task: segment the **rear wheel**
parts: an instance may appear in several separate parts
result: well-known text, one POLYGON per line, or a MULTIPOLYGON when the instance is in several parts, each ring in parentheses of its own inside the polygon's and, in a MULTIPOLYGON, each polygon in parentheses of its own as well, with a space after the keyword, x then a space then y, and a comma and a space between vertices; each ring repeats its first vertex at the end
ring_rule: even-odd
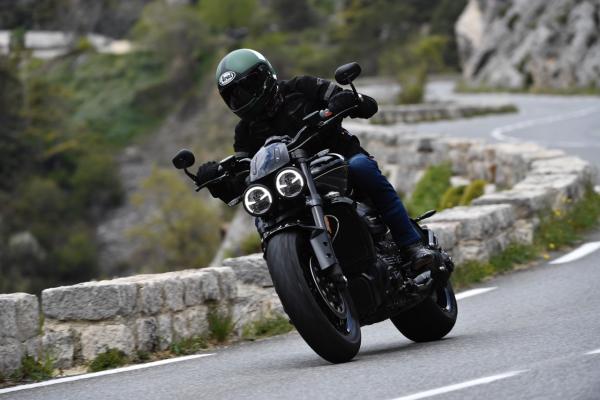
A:
POLYGON ((341 363, 351 360, 358 352, 361 342, 360 328, 348 290, 339 290, 327 276, 323 275, 312 253, 308 238, 300 232, 290 231, 280 233, 269 241, 266 253, 267 264, 277 293, 286 312, 300 334, 309 346, 324 359, 333 363, 341 363))
POLYGON ((432 295, 421 303, 414 307, 396 316, 391 318, 391 320, 401 333, 409 339, 416 342, 424 342, 438 340, 447 335, 452 329, 455 324, 457 317, 457 303, 451 283, 448 281, 445 286, 436 288, 432 295))

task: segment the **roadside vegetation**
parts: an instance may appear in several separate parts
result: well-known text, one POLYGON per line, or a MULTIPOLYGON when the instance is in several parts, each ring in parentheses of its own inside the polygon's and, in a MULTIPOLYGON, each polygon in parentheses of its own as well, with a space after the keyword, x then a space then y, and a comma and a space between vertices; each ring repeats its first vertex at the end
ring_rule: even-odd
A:
MULTIPOLYGON (((65 0, 50 0, 4 10, 0 18, 12 33, 9 55, 0 55, 0 171, 4 177, 0 183, 0 292, 24 291, 37 294, 45 288, 100 278, 115 271, 100 270, 96 227, 126 198, 119 174, 118 157, 124 147, 139 143, 169 120, 184 120, 191 115, 201 114, 197 143, 191 143, 200 159, 217 159, 229 153, 235 119, 215 93, 213 72, 217 61, 232 48, 251 47, 267 55, 283 80, 302 73, 331 78, 335 66, 354 60, 361 62, 365 76, 387 74, 401 80, 406 89, 403 101, 421 101, 425 76, 431 72, 459 70, 453 26, 466 0, 433 0, 425 2, 353 1, 339 6, 338 2, 306 0, 206 0, 189 4, 160 0, 150 1, 139 15, 127 16, 128 24, 119 23, 114 36, 132 41, 133 53, 116 55, 98 53, 84 36, 75 40, 69 54, 47 61, 34 59, 23 44, 26 29, 55 29, 63 21, 66 28, 86 33, 85 18, 64 22, 64 15, 79 15, 81 5, 65 0)), ((158 211, 173 223, 165 232, 158 228, 159 220, 143 221, 131 232, 142 245, 121 270, 136 273, 143 266, 149 271, 163 271, 182 265, 205 265, 217 249, 219 239, 216 218, 225 219, 228 215, 208 201, 204 210, 194 209, 192 218, 182 210, 158 211), (202 238, 202 246, 192 249, 182 245, 181 237, 186 234, 202 238), (184 219, 206 217, 200 232, 191 232, 184 219)), ((164 191, 156 186, 145 191, 146 198, 139 200, 140 207, 150 207, 164 191)), ((110 2, 102 0, 99 7, 110 14, 110 2)), ((255 242, 247 242, 246 249, 254 248, 255 242)))
POLYGON ((37 360, 34 357, 27 355, 21 359, 21 366, 13 373, 7 376, 0 374, 0 387, 39 381, 51 379, 54 376, 53 359, 47 355, 41 359, 37 360))

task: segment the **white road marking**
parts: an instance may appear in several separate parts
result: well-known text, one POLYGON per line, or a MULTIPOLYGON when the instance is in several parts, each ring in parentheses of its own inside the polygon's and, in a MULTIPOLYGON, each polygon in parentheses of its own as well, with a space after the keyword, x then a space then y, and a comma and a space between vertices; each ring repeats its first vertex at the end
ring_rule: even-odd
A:
POLYGON ((481 288, 469 290, 459 293, 455 295, 456 299, 459 300, 473 296, 481 294, 497 289, 497 287, 489 287, 487 288, 481 288))
POLYGON ((591 355, 600 354, 600 349, 596 349, 596 350, 591 351, 585 354, 587 355, 591 355))
POLYGON ((579 247, 573 251, 561 257, 550 262, 550 264, 561 264, 574 261, 578 259, 582 258, 600 249, 600 242, 591 242, 583 245, 579 247))
POLYGON ((595 192, 600 194, 600 185, 596 185, 594 188, 594 190, 595 192))
POLYGON ((473 380, 460 383, 426 391, 417 393, 410 395, 393 399, 395 400, 415 400, 452 392, 479 385, 488 384, 500 380, 512 377, 527 371, 525 369, 520 371, 514 371, 473 380))
POLYGON ((49 386, 69 382, 88 379, 125 372, 150 368, 157 366, 191 360, 214 355, 214 353, 208 354, 200 354, 161 360, 153 362, 128 366, 104 371, 73 376, 61 378, 35 383, 0 389, 0 394, 25 390, 35 388, 49 386))
POLYGON ((516 143, 523 141, 507 134, 516 131, 535 126, 548 124, 556 122, 579 118, 596 113, 596 112, 600 111, 600 107, 594 106, 572 112, 563 114, 553 115, 545 117, 522 121, 499 127, 492 130, 491 135, 494 139, 505 142, 516 143))

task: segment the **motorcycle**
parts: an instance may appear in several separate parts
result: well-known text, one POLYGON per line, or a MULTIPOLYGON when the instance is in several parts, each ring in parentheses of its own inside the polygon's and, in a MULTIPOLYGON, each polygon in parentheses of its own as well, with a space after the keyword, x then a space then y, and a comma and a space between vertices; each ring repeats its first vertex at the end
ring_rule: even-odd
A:
MULTIPOLYGON (((233 206, 241 202, 248 213, 255 217, 265 259, 276 291, 291 322, 308 345, 322 358, 332 363, 348 362, 358 353, 361 342, 360 327, 390 319, 400 332, 409 339, 416 342, 439 340, 451 331, 457 319, 457 302, 449 279, 454 267, 452 260, 440 246, 434 232, 418 223, 434 214, 434 210, 411 220, 425 244, 439 255, 433 266, 424 272, 412 270, 410 260, 402 259, 388 229, 368 199, 352 189, 348 177, 348 165, 343 156, 324 150, 312 155, 305 150, 308 143, 334 124, 339 123, 355 109, 355 105, 335 114, 326 109, 313 112, 304 117, 304 127, 292 138, 285 136, 271 136, 251 159, 237 159, 231 155, 219 163, 219 177, 200 185, 188 170, 195 162, 193 153, 185 149, 179 151, 173 160, 175 167, 182 170, 196 183, 198 191, 209 185, 218 185, 226 179, 247 174, 245 192, 228 204, 233 206)), ((358 103, 360 99, 353 82, 362 72, 357 62, 339 66, 334 75, 339 85, 350 85, 358 103)))

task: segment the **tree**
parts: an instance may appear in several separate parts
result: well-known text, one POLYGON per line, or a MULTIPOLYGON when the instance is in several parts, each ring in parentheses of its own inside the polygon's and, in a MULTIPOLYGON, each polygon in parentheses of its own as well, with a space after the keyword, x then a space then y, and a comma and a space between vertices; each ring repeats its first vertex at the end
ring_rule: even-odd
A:
POLYGON ((149 218, 131 229, 130 235, 138 244, 136 251, 137 262, 141 263, 153 272, 170 270, 180 266, 201 267, 206 266, 212 258, 217 248, 220 238, 219 231, 220 219, 218 214, 214 208, 202 202, 191 188, 183 183, 174 171, 156 168, 143 184, 141 192, 135 196, 134 202, 137 206, 149 211, 149 218))

